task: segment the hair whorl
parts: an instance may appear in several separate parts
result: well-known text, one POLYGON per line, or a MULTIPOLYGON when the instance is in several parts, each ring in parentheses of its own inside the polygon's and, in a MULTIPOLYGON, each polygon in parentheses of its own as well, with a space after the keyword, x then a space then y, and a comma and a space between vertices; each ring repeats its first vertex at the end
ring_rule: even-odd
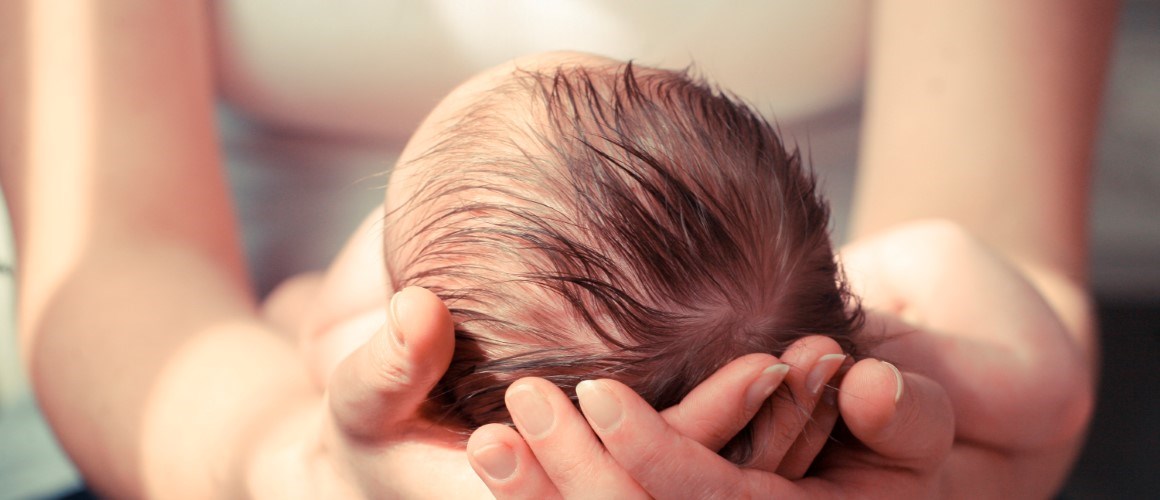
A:
MULTIPOLYGON (((527 121, 504 120, 496 102, 486 102, 464 115, 451 133, 417 162, 427 169, 416 195, 399 210, 421 220, 414 232, 397 236, 411 250, 388 256, 397 289, 414 284, 433 290, 447 302, 456 321, 457 348, 452 366, 432 395, 449 413, 471 426, 511 421, 502 400, 507 385, 524 376, 546 377, 574 397, 574 386, 584 379, 606 377, 627 383, 658 409, 672 405, 728 361, 753 351, 780 354, 792 341, 807 335, 829 335, 850 353, 863 316, 843 283, 828 236, 829 208, 816 192, 816 181, 796 150, 789 151, 767 121, 743 104, 682 73, 639 69, 630 64, 606 68, 563 67, 548 73, 523 73, 495 92, 525 97, 527 121)), ((722 454, 743 462, 750 452, 748 439, 740 436, 722 454)))

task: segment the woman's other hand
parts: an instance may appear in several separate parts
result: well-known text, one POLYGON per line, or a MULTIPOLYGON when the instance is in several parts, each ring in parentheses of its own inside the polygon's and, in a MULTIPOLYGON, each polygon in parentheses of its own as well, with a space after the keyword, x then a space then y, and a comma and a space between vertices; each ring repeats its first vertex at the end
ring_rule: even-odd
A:
POLYGON ((582 498, 594 495, 655 498, 831 495, 861 493, 867 485, 881 480, 882 493, 897 496, 930 495, 938 486, 938 471, 950 447, 954 421, 944 392, 937 384, 913 374, 903 376, 888 364, 866 359, 850 367, 840 383, 837 407, 824 396, 829 389, 823 384, 834 376, 845 358, 833 341, 815 336, 796 343, 780 360, 764 354, 748 355, 727 365, 686 397, 680 405, 658 413, 626 386, 610 380, 589 381, 577 388, 583 413, 575 409, 560 390, 542 380, 530 379, 514 383, 507 396, 520 433, 501 426, 485 426, 474 433, 468 448, 474 467, 497 498, 582 498), (789 366, 779 395, 756 420, 754 459, 739 467, 715 453, 758 412, 750 396, 761 393, 762 376, 778 365, 789 366), (839 407, 853 437, 827 450, 816 465, 814 459, 828 441, 839 407), (539 408, 511 401, 527 399, 529 394, 542 402, 539 408), (801 479, 812 463, 811 477, 801 479), (502 469, 493 470, 493 464, 505 464, 502 469))
POLYGON ((488 497, 486 489, 469 467, 463 447, 463 436, 425 417, 422 408, 433 386, 444 375, 454 348, 453 328, 449 312, 440 300, 426 289, 406 288, 393 297, 385 326, 338 364, 329 380, 325 396, 303 402, 300 406, 287 411, 256 448, 248 465, 248 492, 255 497, 279 498, 488 497))

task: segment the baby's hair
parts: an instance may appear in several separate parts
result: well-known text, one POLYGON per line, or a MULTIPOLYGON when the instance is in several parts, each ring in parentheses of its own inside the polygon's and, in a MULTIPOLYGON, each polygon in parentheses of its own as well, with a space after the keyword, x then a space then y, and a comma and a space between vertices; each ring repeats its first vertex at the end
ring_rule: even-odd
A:
MULTIPOLYGON (((554 383, 575 399, 574 386, 584 379, 611 378, 626 383, 657 409, 672 406, 724 364, 746 353, 780 354, 795 340, 808 335, 832 336, 846 352, 855 352, 853 337, 862 324, 862 311, 846 287, 828 237, 829 208, 816 191, 816 180, 796 149, 788 151, 772 125, 747 106, 683 72, 643 69, 630 64, 601 67, 562 67, 546 72, 520 72, 488 97, 460 116, 434 148, 402 168, 415 168, 419 179, 413 195, 387 217, 387 260, 395 289, 415 284, 432 290, 447 302, 456 324, 456 348, 451 367, 431 395, 439 410, 470 427, 511 420, 503 402, 505 389, 518 378, 536 375, 554 383), (414 231, 396 232, 401 217, 412 217, 414 231)), ((748 431, 735 438, 721 454, 738 463, 753 452, 748 431)))

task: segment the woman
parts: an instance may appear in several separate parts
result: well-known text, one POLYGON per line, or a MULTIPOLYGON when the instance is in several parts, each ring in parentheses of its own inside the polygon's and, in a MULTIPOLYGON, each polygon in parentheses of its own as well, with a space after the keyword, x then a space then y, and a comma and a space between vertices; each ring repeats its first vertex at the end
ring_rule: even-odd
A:
MULTIPOLYGON (((413 362, 439 350, 440 313, 439 305, 421 297, 400 312, 400 328, 410 340, 396 364, 410 376, 361 389, 357 357, 351 357, 350 379, 335 378, 331 392, 349 389, 354 405, 328 412, 292 348, 259 318, 245 282, 220 175, 205 168, 215 164, 204 26, 197 7, 128 2, 61 10, 46 2, 6 4, 4 46, 20 62, 3 68, 4 186, 11 202, 21 260, 21 318, 26 352, 41 401, 64 445, 99 490, 121 495, 221 496, 313 477, 323 490, 291 487, 289 491, 372 492, 391 487, 384 471, 417 465, 405 455, 430 436, 388 422, 415 422, 397 406, 381 410, 372 428, 357 423, 384 392, 417 398, 439 374, 438 364, 413 362), (345 443, 336 456, 310 455, 318 443, 345 443)), ((819 492, 870 484, 906 492, 968 492, 985 483, 998 493, 1044 495, 1055 489, 1077 449, 1090 406, 1095 337, 1089 321, 1082 267, 1083 175, 1108 32, 1084 27, 1110 25, 1104 8, 1049 9, 1021 3, 1014 20, 1054 16, 1029 33, 993 20, 985 4, 974 3, 962 13, 910 12, 886 3, 878 19, 884 56, 875 60, 872 89, 861 227, 863 233, 918 216, 949 216, 998 250, 998 255, 944 228, 946 245, 904 267, 886 249, 906 247, 908 232, 889 233, 866 244, 864 253, 846 257, 848 269, 863 269, 863 297, 891 312, 910 311, 917 324, 945 335, 916 335, 891 347, 894 359, 943 367, 921 369, 945 388, 955 412, 956 443, 947 462, 919 436, 947 428, 952 420, 940 412, 941 388, 911 373, 897 402, 895 380, 851 372, 848 381, 884 382, 886 408, 838 400, 847 422, 857 422, 859 410, 880 417, 860 437, 868 449, 822 456, 816 474, 792 485, 767 474, 763 483, 731 481, 741 470, 701 466, 711 455, 691 454, 672 469, 639 466, 656 448, 633 446, 642 438, 672 451, 691 442, 673 437, 647 409, 627 404, 631 395, 613 391, 625 410, 616 428, 594 425, 606 448, 562 448, 583 440, 583 428, 556 426, 545 436, 482 435, 472 446, 501 443, 527 461, 531 449, 542 468, 516 469, 521 474, 488 483, 497 494, 559 490, 564 495, 575 493, 577 462, 614 458, 624 487, 675 484, 685 487, 815 488, 819 492), (925 52, 932 76, 979 78, 984 100, 950 85, 907 113, 890 98, 915 92, 889 76, 931 44, 909 42, 896 25, 914 26, 909 16, 932 16, 932 33, 973 38, 979 31, 962 23, 987 20, 991 40, 1013 40, 1001 65, 954 42, 950 52, 925 52), (955 301, 923 300, 940 281, 933 271, 964 259, 985 270, 955 301), (968 133, 982 133, 998 157, 958 154, 956 144, 977 144, 968 133), (969 169, 923 169, 924 158, 979 162, 969 169), (1008 311, 976 325, 962 310, 1008 311), (994 352, 1016 352, 1015 361, 978 365, 994 352), (1029 70, 1031 86, 1006 85, 1005 77, 1029 70), (985 308, 997 289, 1013 294, 1001 302, 1014 308, 985 308), (1029 413, 1055 424, 1028 428, 1029 413), (867 460, 884 466, 877 469, 843 467, 867 460), (926 148, 921 158, 903 155, 917 143, 926 148), (903 433, 893 420, 923 422, 903 433), (962 129, 939 118, 954 110, 962 129), (1035 351, 1064 357, 1047 363, 1035 351), (1015 116, 1032 126, 1008 126, 1015 116), (1010 169, 1006 158, 1018 158, 1020 168, 1010 169), (906 117, 887 126, 887 115, 906 117), (1080 174, 1062 176, 1060 165, 1080 174)), ((726 409, 692 420, 704 424, 738 417, 726 409)), ((697 431, 667 422, 684 436, 697 431)), ((443 454, 452 468, 463 458, 443 454)), ((363 350, 375 355, 374 340, 363 350)))

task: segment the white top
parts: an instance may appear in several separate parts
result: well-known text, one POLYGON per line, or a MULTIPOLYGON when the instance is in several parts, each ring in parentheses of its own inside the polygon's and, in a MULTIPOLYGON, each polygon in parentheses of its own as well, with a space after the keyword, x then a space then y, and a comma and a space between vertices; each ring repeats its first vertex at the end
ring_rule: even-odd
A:
POLYGON ((447 91, 476 72, 522 55, 549 50, 579 50, 653 66, 682 68, 695 63, 698 71, 785 123, 837 106, 857 97, 863 75, 868 3, 856 0, 816 2, 754 0, 736 2, 579 0, 435 0, 424 2, 398 0, 317 2, 273 0, 251 0, 215 3, 220 83, 226 98, 261 122, 280 128, 404 141, 419 121, 447 91))

